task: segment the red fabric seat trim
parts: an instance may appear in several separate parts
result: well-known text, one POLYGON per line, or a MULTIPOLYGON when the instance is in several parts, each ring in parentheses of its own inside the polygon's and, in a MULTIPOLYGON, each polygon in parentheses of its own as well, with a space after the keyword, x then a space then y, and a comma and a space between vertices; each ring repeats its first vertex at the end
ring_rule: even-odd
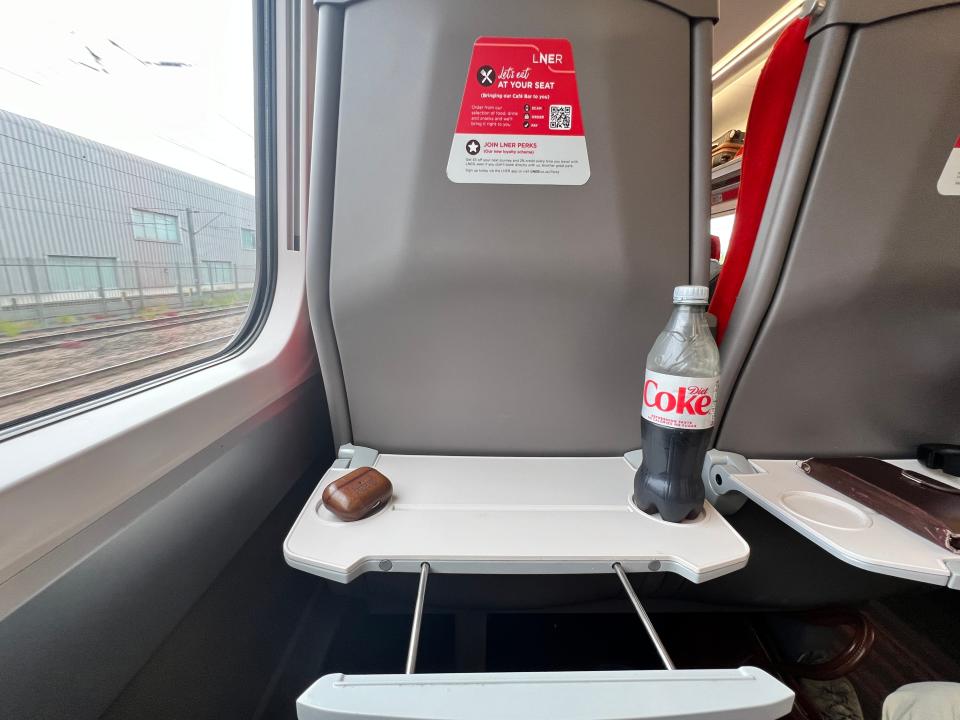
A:
POLYGON ((744 145, 736 216, 726 256, 709 309, 717 318, 717 340, 721 342, 742 285, 752 253, 798 85, 808 47, 804 38, 810 18, 797 18, 788 25, 777 40, 761 72, 749 112, 746 141, 744 145))

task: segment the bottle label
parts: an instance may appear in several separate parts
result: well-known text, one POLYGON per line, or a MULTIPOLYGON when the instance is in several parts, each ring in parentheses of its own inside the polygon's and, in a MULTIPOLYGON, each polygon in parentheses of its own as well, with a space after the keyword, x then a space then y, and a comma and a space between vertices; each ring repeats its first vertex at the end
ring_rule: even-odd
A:
POLYGON ((683 377, 655 372, 647 369, 643 390, 643 400, 642 417, 648 421, 661 426, 676 429, 699 430, 711 428, 714 424, 716 399, 718 390, 718 377, 683 377))

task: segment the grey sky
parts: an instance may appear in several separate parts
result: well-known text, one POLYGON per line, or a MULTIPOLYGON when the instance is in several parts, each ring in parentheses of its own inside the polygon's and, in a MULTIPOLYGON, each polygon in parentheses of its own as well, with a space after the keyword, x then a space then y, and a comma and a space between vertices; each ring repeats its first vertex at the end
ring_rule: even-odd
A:
POLYGON ((241 0, 95 0, 0 0, 4 20, 0 27, 0 107, 77 134, 250 193, 254 187, 252 12, 250 3, 241 0))

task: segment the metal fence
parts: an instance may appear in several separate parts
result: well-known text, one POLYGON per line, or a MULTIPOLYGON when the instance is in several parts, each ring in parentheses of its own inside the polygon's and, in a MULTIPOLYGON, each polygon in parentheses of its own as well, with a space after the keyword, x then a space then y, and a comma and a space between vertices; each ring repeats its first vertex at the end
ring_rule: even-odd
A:
POLYGON ((138 262, 118 263, 112 258, 57 258, 0 259, 0 336, 41 327, 63 326, 108 319, 125 319, 184 309, 239 305, 249 300, 256 277, 256 266, 222 261, 204 261, 195 265, 142 263, 138 262))

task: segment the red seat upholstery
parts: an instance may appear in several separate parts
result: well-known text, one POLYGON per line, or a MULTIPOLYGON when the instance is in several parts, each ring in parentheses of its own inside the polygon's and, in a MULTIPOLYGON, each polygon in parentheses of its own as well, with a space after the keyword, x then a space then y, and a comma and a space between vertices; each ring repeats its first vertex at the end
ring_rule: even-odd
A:
POLYGON ((711 243, 710 260, 721 260, 721 247, 720 238, 715 235, 711 235, 710 238, 711 243))
POLYGON ((751 256, 787 125, 807 51, 805 35, 810 18, 795 19, 786 27, 777 40, 761 72, 749 112, 746 141, 744 145, 736 216, 726 256, 709 309, 717 318, 717 340, 721 341, 740 290, 751 256))

